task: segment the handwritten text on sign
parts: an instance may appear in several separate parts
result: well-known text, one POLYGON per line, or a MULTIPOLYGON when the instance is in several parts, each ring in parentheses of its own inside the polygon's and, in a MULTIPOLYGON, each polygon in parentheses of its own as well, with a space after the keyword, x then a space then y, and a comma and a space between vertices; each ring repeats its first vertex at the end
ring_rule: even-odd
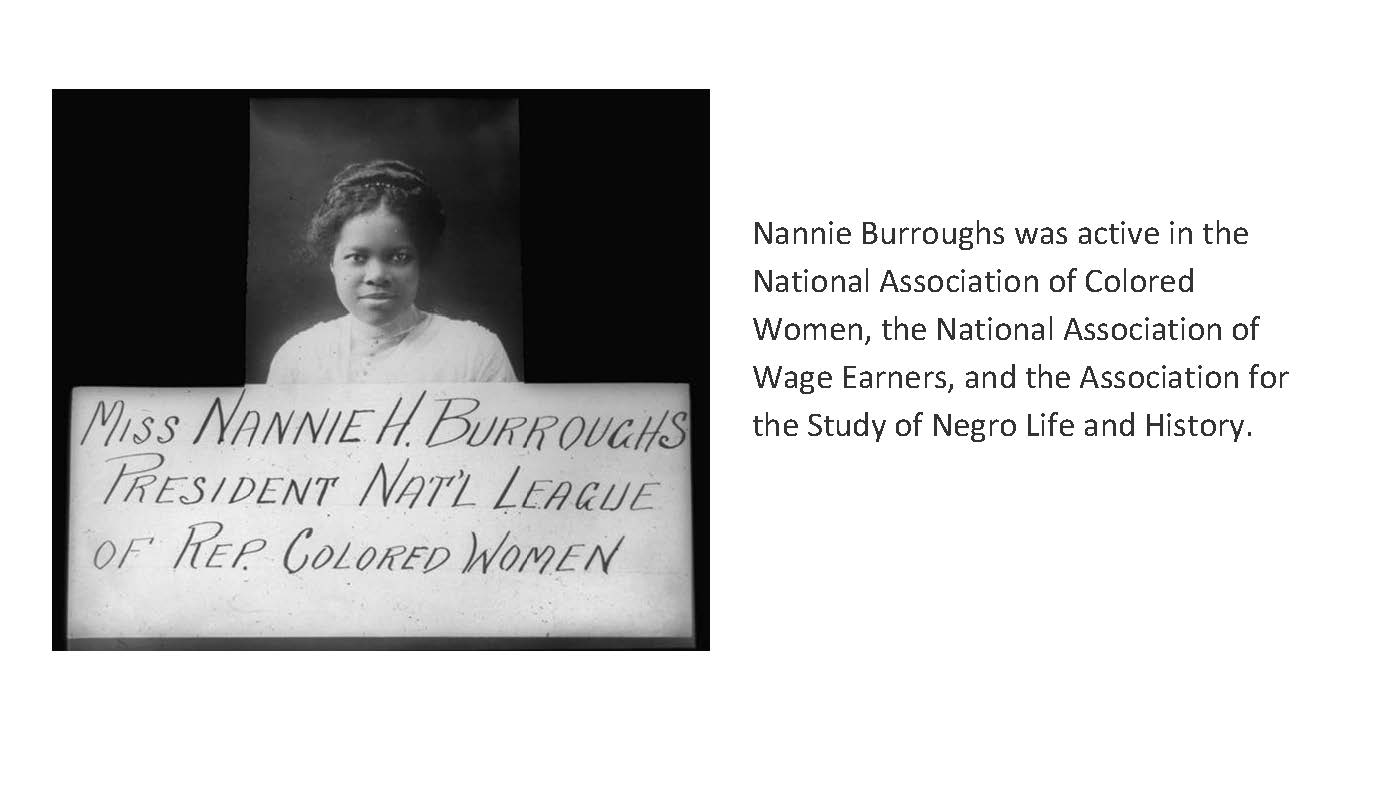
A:
POLYGON ((73 398, 69 573, 69 636, 76 637, 305 636, 689 636, 692 625, 688 394, 684 385, 491 385, 253 386, 242 389, 77 389, 73 398))

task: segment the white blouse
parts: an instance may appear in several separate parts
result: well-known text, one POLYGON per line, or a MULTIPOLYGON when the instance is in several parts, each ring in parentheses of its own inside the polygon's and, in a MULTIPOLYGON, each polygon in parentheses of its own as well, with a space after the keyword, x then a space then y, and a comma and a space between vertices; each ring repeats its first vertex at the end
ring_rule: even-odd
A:
POLYGON ((316 324, 291 338, 274 356, 267 383, 398 383, 435 382, 514 382, 516 377, 503 346, 495 334, 475 322, 455 320, 424 312, 423 319, 407 331, 388 337, 370 338, 353 331, 356 319, 349 314, 337 319, 316 324))

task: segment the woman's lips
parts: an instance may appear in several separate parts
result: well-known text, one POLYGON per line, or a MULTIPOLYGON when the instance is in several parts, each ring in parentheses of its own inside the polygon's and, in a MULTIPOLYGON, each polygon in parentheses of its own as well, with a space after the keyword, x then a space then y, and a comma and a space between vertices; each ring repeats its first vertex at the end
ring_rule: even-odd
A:
POLYGON ((394 298, 394 294, 384 293, 372 293, 359 296, 359 300, 389 300, 394 298))

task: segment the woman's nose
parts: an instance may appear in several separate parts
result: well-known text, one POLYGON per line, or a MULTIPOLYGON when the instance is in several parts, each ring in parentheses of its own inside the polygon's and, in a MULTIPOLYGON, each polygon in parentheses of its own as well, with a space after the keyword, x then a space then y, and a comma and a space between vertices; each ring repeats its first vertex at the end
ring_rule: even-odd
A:
POLYGON ((365 273, 365 279, 369 282, 383 281, 387 276, 387 269, 383 262, 376 258, 373 258, 367 262, 365 273))

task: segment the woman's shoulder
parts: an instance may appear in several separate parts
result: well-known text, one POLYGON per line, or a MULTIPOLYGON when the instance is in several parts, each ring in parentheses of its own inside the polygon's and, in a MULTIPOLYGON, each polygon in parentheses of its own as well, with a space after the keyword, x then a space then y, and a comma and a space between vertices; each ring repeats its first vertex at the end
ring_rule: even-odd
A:
POLYGON ((450 318, 433 312, 430 317, 440 335, 448 339, 486 343, 494 342, 499 343, 499 339, 495 333, 475 321, 450 318))
POLYGON ((294 334, 277 351, 271 363, 269 382, 303 382, 314 380, 320 374, 318 368, 329 361, 328 357, 335 355, 340 345, 342 318, 317 323, 294 334))
POLYGON ((450 359, 450 363, 458 366, 454 373, 457 380, 472 382, 506 382, 515 381, 516 377, 502 342, 496 334, 475 321, 455 319, 432 313, 430 319, 433 323, 431 331, 436 339, 436 348, 450 359))
POLYGON ((350 315, 316 323, 296 333, 287 340, 281 348, 281 352, 285 349, 294 348, 298 349, 326 345, 334 346, 340 338, 344 322, 350 315))

